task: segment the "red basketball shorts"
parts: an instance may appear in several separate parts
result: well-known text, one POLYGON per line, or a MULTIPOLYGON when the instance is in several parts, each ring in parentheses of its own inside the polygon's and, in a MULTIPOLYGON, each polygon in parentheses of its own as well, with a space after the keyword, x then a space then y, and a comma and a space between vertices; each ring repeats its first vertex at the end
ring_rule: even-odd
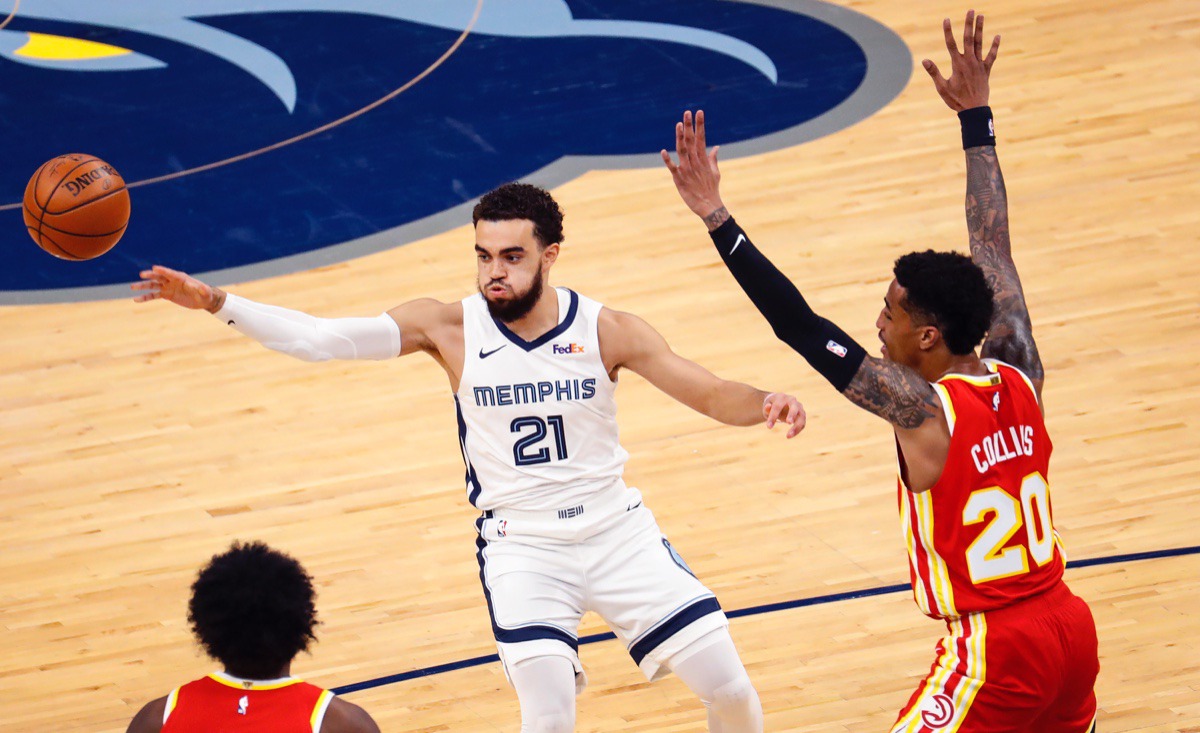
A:
POLYGON ((929 675, 920 683, 892 729, 892 733, 1087 733, 1093 728, 1097 706, 1093 687, 1099 670, 1095 623, 1087 604, 1061 583, 1045 593, 1000 610, 974 614, 947 621, 949 633, 936 644, 937 657, 929 675))

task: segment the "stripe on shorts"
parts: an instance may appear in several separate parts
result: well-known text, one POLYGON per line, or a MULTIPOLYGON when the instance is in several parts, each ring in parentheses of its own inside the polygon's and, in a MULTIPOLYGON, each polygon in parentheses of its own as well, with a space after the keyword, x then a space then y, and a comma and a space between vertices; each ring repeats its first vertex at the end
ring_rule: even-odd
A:
POLYGON ((986 677, 986 621, 981 613, 957 619, 948 620, 949 634, 942 639, 943 651, 930 675, 924 679, 918 696, 892 729, 892 733, 926 733, 930 731, 942 731, 954 733, 960 729, 986 677), (944 704, 935 700, 935 696, 942 696, 952 702, 949 720, 926 721, 926 712, 944 711, 944 704), (941 723, 938 727, 931 726, 930 722, 941 723))
MULTIPOLYGON (((579 644, 578 638, 557 627, 546 625, 531 624, 513 628, 505 628, 498 625, 495 616, 492 597, 485 575, 486 559, 484 552, 488 544, 480 535, 477 539, 477 558, 480 569, 479 575, 490 617, 494 638, 500 643, 515 643, 545 639, 562 641, 577 652, 579 644)), ((477 522, 477 527, 482 525, 482 516, 477 522)))
POLYGON ((645 634, 630 647, 629 651, 635 663, 639 665, 647 655, 671 637, 692 623, 708 615, 721 612, 721 608, 716 598, 711 596, 701 599, 685 607, 666 619, 655 628, 645 634))

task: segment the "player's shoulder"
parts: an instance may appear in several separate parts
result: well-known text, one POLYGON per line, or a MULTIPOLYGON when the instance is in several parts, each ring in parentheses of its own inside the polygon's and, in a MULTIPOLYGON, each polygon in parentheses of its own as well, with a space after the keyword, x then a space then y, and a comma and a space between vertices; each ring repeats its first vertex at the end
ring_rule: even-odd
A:
POLYGON ((646 320, 633 313, 617 310, 607 306, 601 306, 596 317, 599 335, 602 341, 625 340, 638 335, 648 330, 653 330, 646 320))
POLYGON ((151 701, 142 707, 132 720, 127 729, 127 733, 159 733, 163 726, 163 720, 168 698, 165 696, 151 701))
POLYGON ((427 324, 434 325, 461 325, 463 321, 464 306, 462 301, 445 302, 432 298, 420 298, 409 301, 389 310, 389 314, 398 321, 417 319, 427 324))
POLYGON ((363 708, 335 696, 331 700, 324 717, 321 727, 322 733, 379 733, 379 727, 372 718, 363 708))

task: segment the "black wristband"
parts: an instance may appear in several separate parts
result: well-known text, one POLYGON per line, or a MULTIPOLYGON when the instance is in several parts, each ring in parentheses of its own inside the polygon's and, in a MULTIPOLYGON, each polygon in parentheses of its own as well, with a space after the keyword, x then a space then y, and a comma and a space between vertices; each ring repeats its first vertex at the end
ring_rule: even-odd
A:
POLYGON ((981 146, 995 146, 996 143, 992 111, 988 105, 959 111, 958 115, 961 125, 963 150, 981 146))

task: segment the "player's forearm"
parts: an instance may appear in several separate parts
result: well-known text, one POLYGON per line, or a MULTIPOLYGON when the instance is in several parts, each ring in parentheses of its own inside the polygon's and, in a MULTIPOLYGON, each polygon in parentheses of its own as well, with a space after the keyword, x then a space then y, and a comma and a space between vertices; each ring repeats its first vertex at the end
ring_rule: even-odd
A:
POLYGON ((325 361, 335 359, 381 360, 398 356, 401 350, 401 335, 398 325, 389 315, 383 314, 374 318, 348 318, 330 319, 318 318, 302 312, 259 303, 214 289, 213 305, 207 309, 231 327, 268 348, 305 361, 325 361))
POLYGON ((991 277, 1003 279, 1016 278, 1009 233, 1009 222, 1006 190, 995 147, 989 145, 969 148, 965 150, 967 177, 965 208, 972 258, 991 277))
POLYGON ((765 421, 763 405, 769 393, 743 383, 725 381, 711 394, 708 403, 702 411, 709 416, 723 424, 742 427, 757 425, 765 421))
POLYGON ((1032 332, 1032 325, 1020 280, 1012 254, 1006 189, 993 140, 971 140, 966 131, 968 122, 964 119, 964 145, 967 170, 967 186, 965 206, 972 259, 982 270, 994 293, 995 310, 983 352, 984 356, 998 358, 1020 368, 1033 378, 1041 379, 1043 370, 1032 332), (981 141, 994 144, 971 145, 981 141))
POLYGON ((834 324, 813 312, 795 285, 766 258, 749 240, 745 233, 726 212, 726 220, 709 233, 724 262, 738 283, 773 329, 776 336, 803 357, 840 392, 846 389, 866 355, 865 350, 834 324))

